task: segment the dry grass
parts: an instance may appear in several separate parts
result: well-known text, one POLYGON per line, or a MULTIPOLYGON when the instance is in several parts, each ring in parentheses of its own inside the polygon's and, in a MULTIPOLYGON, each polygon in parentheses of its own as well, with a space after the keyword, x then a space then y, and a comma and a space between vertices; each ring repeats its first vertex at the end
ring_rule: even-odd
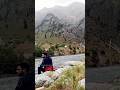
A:
POLYGON ((63 72, 63 73, 64 74, 49 87, 45 89, 47 90, 84 90, 84 87, 79 85, 78 86, 78 81, 79 81, 85 77, 85 69, 84 65, 78 65, 76 66, 72 66, 74 67, 70 69, 63 72))

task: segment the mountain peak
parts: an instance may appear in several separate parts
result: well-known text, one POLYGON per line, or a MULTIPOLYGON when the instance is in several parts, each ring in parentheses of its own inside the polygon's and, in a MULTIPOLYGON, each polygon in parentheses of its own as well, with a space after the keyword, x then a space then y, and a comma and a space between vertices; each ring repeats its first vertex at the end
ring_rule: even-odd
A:
POLYGON ((51 13, 49 13, 44 17, 55 17, 55 15, 51 13))
POLYGON ((54 16, 59 18, 60 19, 73 24, 79 22, 78 20, 83 19, 81 18, 85 17, 85 5, 82 3, 78 2, 74 2, 74 3, 69 4, 71 5, 65 6, 57 6, 50 8, 46 8, 45 10, 45 8, 41 10, 36 12, 35 16, 35 20, 36 24, 35 26, 38 26, 42 21, 47 14, 47 17, 54 17, 54 16))
POLYGON ((50 13, 48 13, 45 17, 42 22, 47 21, 58 21, 59 20, 54 14, 50 13))

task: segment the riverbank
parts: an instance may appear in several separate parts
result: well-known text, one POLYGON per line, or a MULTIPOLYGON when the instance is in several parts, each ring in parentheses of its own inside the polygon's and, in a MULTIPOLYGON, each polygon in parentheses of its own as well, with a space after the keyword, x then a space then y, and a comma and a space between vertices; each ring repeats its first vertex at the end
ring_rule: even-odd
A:
POLYGON ((78 89, 84 90, 85 84, 85 67, 84 62, 76 61, 72 62, 74 61, 70 62, 70 60, 67 64, 67 66, 64 66, 60 68, 55 71, 51 72, 53 71, 46 72, 42 74, 38 75, 36 75, 36 90, 80 90, 78 89))
MULTIPOLYGON (((79 54, 75 55, 71 55, 63 56, 52 57, 52 59, 54 67, 59 68, 59 67, 64 65, 66 63, 64 62, 73 61, 85 61, 85 54, 79 54)), ((43 58, 38 58, 36 59, 35 60, 35 74, 39 73, 38 72, 38 67, 39 67, 41 63, 43 58)))

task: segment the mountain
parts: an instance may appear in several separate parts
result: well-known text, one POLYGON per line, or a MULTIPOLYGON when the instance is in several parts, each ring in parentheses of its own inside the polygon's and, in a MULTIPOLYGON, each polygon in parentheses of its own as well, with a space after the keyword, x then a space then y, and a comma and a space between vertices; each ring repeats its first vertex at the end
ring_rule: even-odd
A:
POLYGON ((39 27, 35 27, 40 29, 40 31, 46 31, 47 29, 52 30, 53 28, 54 27, 59 24, 59 20, 56 16, 51 13, 48 13, 43 20, 40 25, 37 26, 39 27))
POLYGON ((66 23, 67 22, 63 20, 58 18, 58 17, 51 13, 48 13, 42 21, 40 25, 37 26, 35 30, 36 34, 35 37, 36 35, 36 39, 35 39, 37 44, 41 45, 46 42, 48 42, 53 44, 57 43, 55 44, 60 43, 68 43, 75 42, 82 43, 84 40, 84 34, 85 22, 85 18, 82 19, 77 23, 76 24, 66 23))
POLYGON ((33 36, 34 30, 34 9, 33 0, 24 0, 26 1, 20 0, 22 1, 14 0, 1 0, 0 3, 0 36, 4 42, 15 41, 20 42, 24 42, 26 40, 33 41, 34 39, 34 34, 33 36))
POLYGON ((64 7, 60 6, 56 6, 52 8, 43 8, 42 10, 38 11, 35 12, 35 26, 37 27, 42 21, 48 13, 51 13, 58 17, 60 18, 58 19, 60 19, 67 22, 68 23, 72 23, 72 24, 80 22, 78 21, 81 20, 85 15, 85 5, 81 3, 75 2, 76 3, 72 3, 71 5, 64 7))
MULTIPOLYGON (((120 64, 120 31, 120 16, 119 18, 120 12, 119 14, 120 8, 120 0, 112 1, 114 0, 94 0, 93 2, 89 0, 88 0, 88 4, 89 3, 86 8, 86 32, 85 36, 87 37, 85 38, 86 44, 86 52, 90 54, 85 57, 89 59, 88 60, 87 64, 88 67, 91 63, 95 64, 96 64, 96 60, 95 62, 93 61, 91 62, 90 60, 93 60, 94 55, 95 54, 91 55, 93 54, 91 53, 96 53, 95 57, 96 56, 98 55, 99 58, 98 59, 99 62, 104 61, 103 65, 107 65, 120 64), (103 59, 100 57, 105 57, 105 59, 103 59), (102 53, 100 52, 104 52, 104 54, 102 53), (90 63, 88 63, 89 61, 90 61, 90 63)), ((97 64, 96 66, 101 64, 102 63, 97 64)))
POLYGON ((85 44, 84 36, 85 26, 85 5, 80 3, 72 3, 72 4, 66 7, 58 6, 56 6, 52 8, 45 8, 40 11, 36 12, 35 17, 35 25, 36 23, 35 32, 35 41, 37 45, 42 45, 47 42, 48 43, 54 44, 63 43, 70 44, 74 42, 85 44))

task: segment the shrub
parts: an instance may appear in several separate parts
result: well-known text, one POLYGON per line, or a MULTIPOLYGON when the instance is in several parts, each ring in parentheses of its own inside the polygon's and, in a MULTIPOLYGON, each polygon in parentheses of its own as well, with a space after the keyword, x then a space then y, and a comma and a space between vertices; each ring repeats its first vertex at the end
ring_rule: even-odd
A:
POLYGON ((84 65, 76 65, 78 66, 73 66, 73 67, 69 69, 64 71, 61 77, 57 80, 49 87, 44 90, 84 90, 86 89, 82 86, 81 86, 78 84, 79 80, 83 79, 85 76, 85 69, 84 65))
POLYGON ((54 51, 51 47, 48 52, 50 54, 48 55, 54 56, 54 51))
POLYGON ((41 48, 37 47, 35 47, 35 57, 41 57, 42 55, 43 50, 41 48))

